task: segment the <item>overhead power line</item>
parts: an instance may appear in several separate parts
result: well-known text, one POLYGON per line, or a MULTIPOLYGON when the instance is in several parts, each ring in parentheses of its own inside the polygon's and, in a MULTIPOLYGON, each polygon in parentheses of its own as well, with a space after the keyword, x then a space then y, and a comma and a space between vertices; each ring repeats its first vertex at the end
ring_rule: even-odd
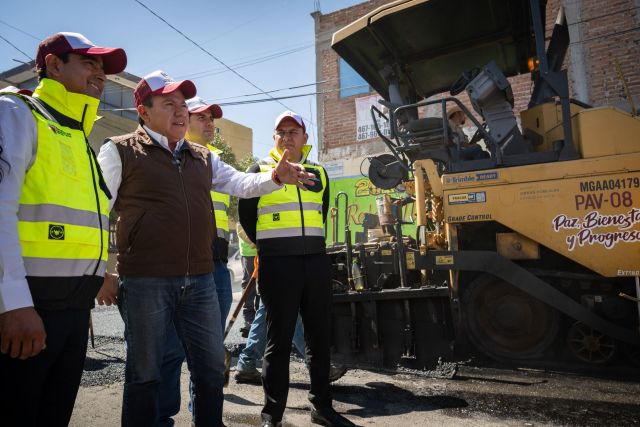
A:
MULTIPOLYGON (((229 29, 215 35, 211 38, 207 40, 202 41, 201 44, 205 45, 217 39, 224 37, 237 30, 258 20, 262 19, 270 14, 274 13, 275 9, 271 8, 266 12, 261 12, 255 17, 247 21, 241 23, 229 29)), ((160 64, 169 60, 174 61, 176 57, 181 56, 194 50, 196 48, 191 48, 180 52, 173 54, 167 58, 162 59, 153 63, 152 65, 160 64)))
MULTIPOLYGON (((271 93, 284 90, 295 89, 318 84, 322 84, 333 80, 337 80, 340 78, 334 78, 304 85, 284 88, 273 90, 244 95, 239 95, 222 99, 228 99, 251 96, 261 95, 265 93, 271 93)), ((287 51, 277 52, 262 58, 254 58, 252 64, 247 63, 245 66, 244 63, 234 65, 234 68, 238 68, 278 58, 287 54, 294 53, 294 50, 289 50, 287 51)), ((175 78, 182 79, 189 79, 194 80, 200 77, 190 77, 210 72, 211 70, 203 70, 205 71, 196 72, 192 74, 179 75, 175 78)), ((119 87, 106 88, 103 94, 109 94, 118 92, 123 89, 119 87)), ((215 70, 224 70, 225 73, 227 70, 223 68, 219 68, 215 70)), ((303 49, 303 47, 295 50, 296 51, 303 49)), ((211 74, 219 74, 219 72, 211 74)))
MULTIPOLYGON (((287 90, 293 90, 311 86, 315 86, 317 85, 326 83, 333 80, 337 80, 338 78, 329 79, 311 83, 307 84, 289 87, 276 89, 264 92, 265 93, 273 93, 282 91, 287 90)), ((217 98, 218 101, 238 98, 254 96, 261 95, 264 93, 262 92, 258 93, 254 93, 234 96, 222 98, 217 98)))
POLYGON ((38 41, 39 43, 41 40, 42 39, 34 35, 24 31, 23 30, 12 25, 2 20, 0 20, 0 23, 27 36, 32 38, 33 39, 38 41))
POLYGON ((34 59, 31 57, 22 50, 15 45, 7 39, 1 35, 0 34, 0 38, 6 42, 8 44, 21 53, 29 59, 30 61, 34 59))
POLYGON ((269 102, 275 100, 279 100, 296 98, 310 96, 318 95, 322 95, 343 90, 362 88, 368 88, 368 85, 357 85, 353 86, 345 87, 325 91, 306 93, 272 98, 264 98, 249 100, 220 103, 218 104, 221 106, 228 106, 250 104, 256 103, 269 102))
MULTIPOLYGON (((357 85, 353 86, 345 87, 324 91, 299 94, 279 97, 260 98, 258 99, 230 102, 223 102, 219 103, 213 100, 212 103, 216 103, 221 106, 229 106, 244 105, 258 103, 278 101, 286 99, 290 99, 318 95, 323 95, 342 90, 370 87, 367 85, 357 85)), ((100 109, 100 111, 131 111, 133 112, 137 110, 133 107, 127 108, 100 109)))
MULTIPOLYGON (((310 48, 314 44, 309 44, 307 45, 283 51, 273 53, 261 57, 249 59, 243 62, 236 63, 232 67, 237 70, 237 69, 261 63, 275 59, 310 48)), ((177 77, 182 79, 187 78, 193 80, 220 74, 228 71, 229 70, 223 67, 222 68, 218 68, 206 70, 189 74, 185 74, 177 77)))
MULTIPOLYGON (((289 110, 292 110, 279 100, 276 99, 267 93, 261 88, 225 63, 203 47, 184 33, 142 2, 139 0, 132 0, 139 4, 149 12, 167 25, 195 46, 204 53, 219 63, 224 67, 259 91, 289 110)), ((314 123, 307 119, 313 125, 314 123)))

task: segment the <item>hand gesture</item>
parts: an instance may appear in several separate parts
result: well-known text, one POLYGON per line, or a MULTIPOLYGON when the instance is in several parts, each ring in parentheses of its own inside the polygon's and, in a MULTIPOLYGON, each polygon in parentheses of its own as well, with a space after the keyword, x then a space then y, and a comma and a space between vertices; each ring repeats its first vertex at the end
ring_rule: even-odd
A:
POLYGON ((305 184, 311 186, 315 183, 313 181, 317 179, 314 174, 306 172, 303 166, 295 163, 291 163, 288 161, 289 155, 289 150, 285 150, 280 160, 276 166, 275 171, 279 180, 285 184, 292 184, 303 190, 307 190, 304 186, 305 184))

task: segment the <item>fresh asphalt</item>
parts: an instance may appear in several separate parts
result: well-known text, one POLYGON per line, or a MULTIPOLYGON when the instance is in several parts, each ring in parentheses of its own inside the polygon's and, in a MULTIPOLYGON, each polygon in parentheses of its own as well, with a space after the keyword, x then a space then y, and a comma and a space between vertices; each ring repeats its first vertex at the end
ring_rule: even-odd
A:
MULTIPOLYGON (((332 386, 335 408, 360 425, 394 427, 422 425, 487 426, 527 426, 640 425, 640 369, 637 376, 609 378, 545 370, 498 366, 482 366, 462 364, 453 380, 432 378, 404 373, 388 374, 353 369, 332 386)), ((71 424, 72 427, 86 426, 107 427, 118 423, 121 402, 125 355, 123 336, 123 324, 116 307, 97 307, 92 312, 96 348, 89 347, 81 388, 71 424)), ((234 380, 225 393, 225 424, 232 426, 256 426, 260 424, 259 409, 264 398, 261 386, 236 384, 234 380)), ((310 406, 307 400, 308 374, 303 363, 291 363, 291 387, 285 420, 288 426, 308 426, 310 406)), ((239 332, 241 320, 234 325, 225 343, 230 348, 245 345, 239 332)), ((183 408, 176 420, 176 425, 189 425, 190 416, 186 408, 187 393, 183 393, 183 408)), ((240 295, 240 285, 238 281, 232 285, 236 304, 240 295)), ((186 387, 187 375, 183 375, 183 387, 186 387)))

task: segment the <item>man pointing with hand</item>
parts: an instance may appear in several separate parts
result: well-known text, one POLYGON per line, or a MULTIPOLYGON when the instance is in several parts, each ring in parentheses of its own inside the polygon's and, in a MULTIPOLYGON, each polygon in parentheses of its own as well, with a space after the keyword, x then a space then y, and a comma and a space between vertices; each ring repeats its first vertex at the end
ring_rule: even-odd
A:
POLYGON ((280 189, 283 184, 294 184, 302 188, 314 176, 306 172, 302 166, 288 162, 289 153, 284 153, 281 160, 273 170, 262 174, 244 174, 227 165, 207 148, 185 139, 189 119, 186 100, 196 95, 196 87, 190 80, 175 81, 161 70, 146 75, 135 88, 134 96, 140 124, 136 132, 112 138, 102 147, 98 158, 113 197, 111 204, 119 216, 117 233, 119 289, 103 288, 100 293, 105 299, 118 292, 119 306, 124 323, 127 354, 122 412, 122 426, 156 426, 158 418, 159 384, 163 380, 160 369, 167 337, 174 327, 184 348, 193 386, 193 404, 196 426, 222 426, 224 363, 220 310, 213 273, 212 245, 216 232, 210 190, 242 197, 256 197, 280 189))

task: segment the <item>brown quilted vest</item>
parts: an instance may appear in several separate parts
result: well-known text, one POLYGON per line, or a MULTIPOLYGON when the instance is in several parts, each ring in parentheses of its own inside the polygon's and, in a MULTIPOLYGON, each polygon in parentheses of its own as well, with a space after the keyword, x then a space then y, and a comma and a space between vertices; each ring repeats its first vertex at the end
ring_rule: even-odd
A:
POLYGON ((185 141, 175 156, 150 138, 141 126, 134 133, 111 138, 118 150, 122 163, 122 180, 114 207, 119 216, 117 227, 118 273, 127 276, 178 276, 204 274, 213 271, 212 244, 216 229, 210 193, 212 178, 212 172, 209 150, 196 144, 185 141))

